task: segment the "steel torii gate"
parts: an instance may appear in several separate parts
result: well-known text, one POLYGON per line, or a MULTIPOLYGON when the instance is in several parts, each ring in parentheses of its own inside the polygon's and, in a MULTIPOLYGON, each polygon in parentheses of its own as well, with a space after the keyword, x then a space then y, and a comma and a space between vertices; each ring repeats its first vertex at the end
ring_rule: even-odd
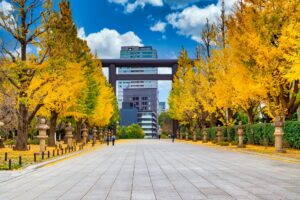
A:
MULTIPOLYGON (((116 84, 117 80, 168 80, 173 81, 173 79, 178 67, 178 60, 176 59, 103 59, 101 61, 102 63, 102 67, 107 68, 108 68, 109 82, 114 88, 115 94, 117 89, 116 84), (117 74, 117 68, 120 67, 128 67, 135 68, 146 67, 167 68, 171 68, 173 73, 169 74, 117 74)), ((173 133, 177 134, 176 133, 178 128, 178 122, 173 120, 173 133)))

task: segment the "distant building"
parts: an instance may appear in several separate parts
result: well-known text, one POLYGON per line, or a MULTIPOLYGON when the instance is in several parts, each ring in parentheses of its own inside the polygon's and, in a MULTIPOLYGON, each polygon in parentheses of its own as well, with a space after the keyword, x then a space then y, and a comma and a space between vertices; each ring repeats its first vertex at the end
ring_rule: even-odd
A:
POLYGON ((129 115, 126 115, 130 112, 127 110, 132 110, 136 109, 137 111, 137 115, 136 120, 137 122, 142 128, 144 130, 145 136, 149 136, 156 135, 157 133, 158 126, 157 119, 157 89, 155 88, 126 88, 128 89, 124 89, 124 97, 123 106, 121 110, 121 117, 122 119, 120 125, 125 124, 126 118, 129 118, 129 115))
POLYGON ((158 111, 158 116, 161 114, 159 113, 166 112, 166 102, 159 102, 158 111))
MULTIPOLYGON (((142 46, 144 47, 136 46, 123 46, 122 48, 121 46, 120 57, 122 59, 156 59, 158 58, 157 53, 157 51, 150 46, 142 46)), ((132 80, 123 80, 117 82, 117 96, 118 104, 119 108, 122 108, 123 96, 123 89, 126 88, 158 88, 158 83, 157 81, 149 80, 138 80, 134 81, 132 80)), ((156 74, 158 73, 158 69, 154 67, 139 67, 141 68, 136 67, 132 68, 133 67, 123 67, 117 69, 117 73, 120 74, 156 74)))

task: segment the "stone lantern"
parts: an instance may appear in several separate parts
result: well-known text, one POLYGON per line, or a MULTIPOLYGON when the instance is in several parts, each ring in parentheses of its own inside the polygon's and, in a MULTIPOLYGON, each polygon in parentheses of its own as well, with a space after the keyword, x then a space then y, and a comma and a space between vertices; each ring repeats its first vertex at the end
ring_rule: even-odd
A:
POLYGON ((103 130, 100 130, 100 142, 102 145, 103 141, 103 130))
POLYGON ((88 130, 85 124, 84 123, 82 130, 81 128, 83 140, 83 144, 86 145, 87 141, 88 134, 88 130))
POLYGON ((189 139, 189 131, 190 130, 186 131, 186 136, 185 140, 188 141, 189 139))
POLYGON ((274 122, 275 130, 274 134, 275 138, 275 148, 276 152, 278 152, 282 153, 286 152, 283 148, 283 144, 282 140, 284 132, 283 131, 283 126, 284 124, 280 116, 277 116, 276 119, 275 124, 274 122))
POLYGON ((96 144, 97 135, 97 131, 98 132, 96 127, 94 127, 92 131, 93 133, 93 144, 96 144))
POLYGON ((67 127, 65 129, 66 133, 65 135, 68 147, 71 147, 72 146, 73 134, 72 135, 73 128, 70 122, 69 122, 67 127))
MULTIPOLYGON (((5 147, 4 142, 4 138, 1 137, 1 134, 0 136, 0 148, 4 148, 5 147)), ((0 127, 5 125, 4 124, 4 123, 0 121, 0 127)))
POLYGON ((238 130, 238 134, 237 132, 239 140, 238 146, 239 148, 243 148, 244 146, 243 142, 244 136, 243 138, 244 134, 244 126, 242 125, 242 121, 239 121, 238 130))
POLYGON ((217 143, 220 143, 222 140, 222 127, 219 126, 221 125, 218 125, 217 130, 217 143))
POLYGON ((197 133, 195 129, 193 132, 193 142, 197 142, 197 133))
POLYGON ((205 126, 203 129, 203 133, 202 134, 203 136, 202 141, 203 143, 207 143, 207 131, 205 126))
POLYGON ((40 148, 40 152, 44 152, 45 150, 46 144, 46 140, 48 137, 46 132, 49 127, 46 123, 46 120, 43 118, 41 118, 40 121, 40 123, 37 128, 39 132, 39 135, 37 137, 39 140, 40 148))

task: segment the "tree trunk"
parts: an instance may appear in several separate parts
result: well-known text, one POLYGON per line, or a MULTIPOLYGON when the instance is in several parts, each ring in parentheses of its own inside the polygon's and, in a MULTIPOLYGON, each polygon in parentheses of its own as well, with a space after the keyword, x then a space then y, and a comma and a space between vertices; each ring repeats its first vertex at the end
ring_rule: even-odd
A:
POLYGON ((19 106, 18 123, 18 128, 16 144, 15 150, 20 150, 24 151, 27 150, 27 146, 28 130, 28 111, 25 105, 26 104, 20 103, 19 106))
POLYGON ((247 109, 247 112, 246 110, 248 119, 248 124, 254 124, 254 117, 253 113, 252 108, 248 108, 250 109, 247 109))
POLYGON ((81 130, 82 120, 80 120, 76 122, 76 128, 77 126, 76 135, 76 140, 77 142, 81 142, 81 130))
POLYGON ((56 125, 57 119, 59 114, 57 112, 53 111, 51 111, 50 124, 50 128, 49 141, 48 145, 54 147, 56 145, 55 142, 55 137, 56 125))

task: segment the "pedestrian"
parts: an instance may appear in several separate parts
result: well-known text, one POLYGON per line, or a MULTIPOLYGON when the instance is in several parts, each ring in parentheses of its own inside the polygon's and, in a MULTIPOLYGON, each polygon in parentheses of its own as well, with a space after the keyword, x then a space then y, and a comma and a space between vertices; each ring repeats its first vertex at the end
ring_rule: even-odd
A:
POLYGON ((106 138, 107 146, 109 146, 110 139, 108 135, 107 136, 106 138))
POLYGON ((176 135, 174 134, 176 133, 172 133, 172 142, 174 143, 176 135))
POLYGON ((114 146, 116 138, 115 135, 112 135, 112 145, 114 146))

